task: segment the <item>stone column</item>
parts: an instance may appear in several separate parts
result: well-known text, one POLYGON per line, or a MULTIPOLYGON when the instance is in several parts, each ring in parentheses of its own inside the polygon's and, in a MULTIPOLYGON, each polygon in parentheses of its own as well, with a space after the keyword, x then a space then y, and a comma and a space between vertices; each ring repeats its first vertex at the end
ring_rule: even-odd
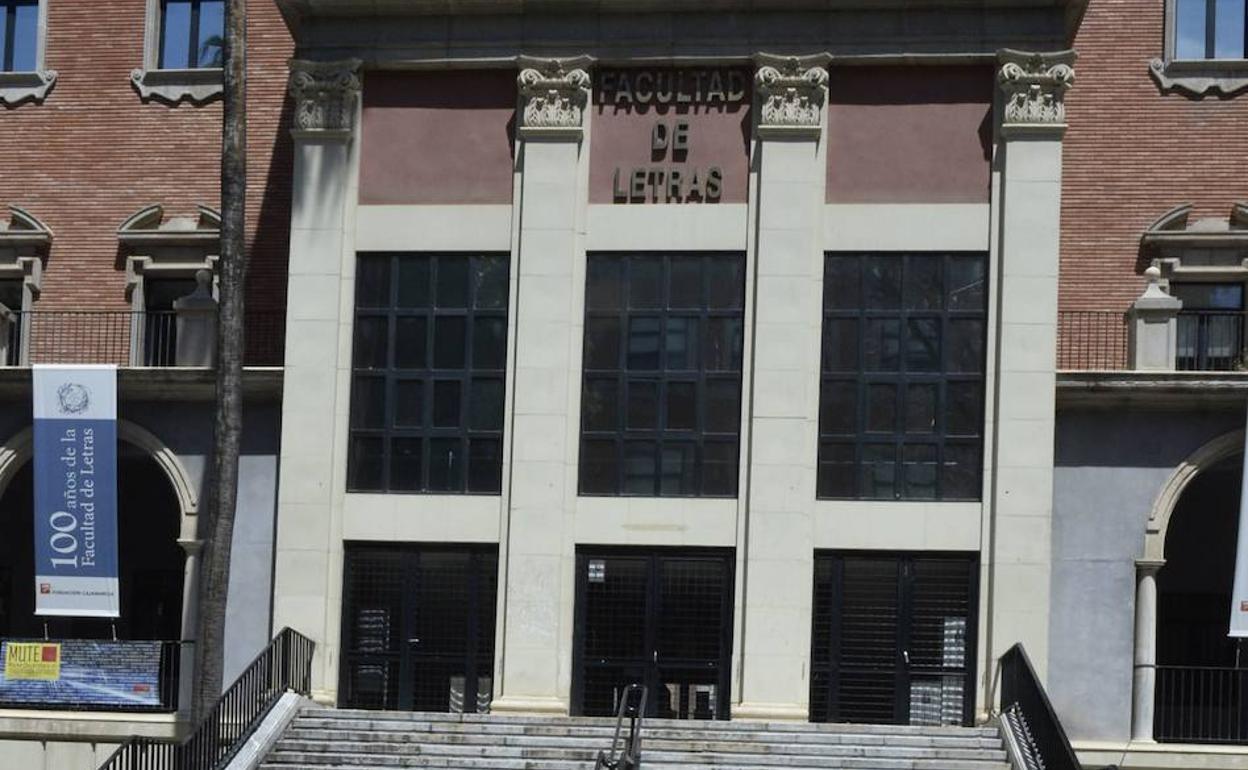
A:
POLYGON ((1073 82, 1074 52, 1036 53, 1002 50, 997 80, 1003 92, 998 159, 1001 179, 995 215, 998 236, 993 277, 999 285, 996 326, 995 414, 992 400, 988 400, 993 451, 986 464, 992 483, 987 486, 991 508, 988 654, 985 671, 1015 642, 1023 642, 1043 682, 1047 672, 1055 412, 1055 365, 1064 94, 1073 82))
POLYGON ((1137 586, 1135 616, 1135 642, 1131 741, 1153 741, 1153 735, 1155 700, 1157 599, 1156 576, 1164 561, 1136 561, 1137 575, 1137 586))
POLYGON ((502 712, 566 713, 571 654, 570 613, 564 611, 573 593, 573 556, 568 540, 576 486, 577 406, 570 397, 575 384, 573 351, 580 346, 581 320, 577 312, 579 266, 584 258, 578 222, 585 191, 583 184, 583 118, 589 95, 588 60, 569 61, 523 61, 518 80, 520 99, 517 151, 519 232, 512 276, 517 285, 514 318, 516 333, 515 371, 512 381, 515 409, 509 435, 512 462, 507 534, 504 544, 501 625, 501 673, 495 673, 500 688, 491 710, 502 712))
POLYGON ((183 643, 179 652, 178 711, 180 715, 189 716, 194 687, 197 634, 199 567, 203 540, 195 539, 180 539, 176 542, 185 551, 182 617, 181 621, 180 636, 183 643))
POLYGON ((341 593, 333 578, 339 574, 340 549, 334 507, 335 447, 345 446, 345 436, 336 435, 326 409, 336 403, 339 367, 349 368, 349 360, 340 360, 340 283, 355 276, 343 276, 346 207, 353 182, 351 144, 359 91, 358 60, 322 63, 292 60, 289 87, 295 101, 294 160, 281 446, 274 586, 274 630, 289 626, 315 639, 317 653, 313 668, 313 692, 319 698, 328 700, 337 680, 338 623, 329 620, 328 603, 341 593))
POLYGON ((753 465, 746 490, 747 520, 743 559, 744 621, 741 644, 741 690, 732 714, 737 719, 808 719, 813 560, 813 520, 810 502, 816 495, 817 436, 823 269, 821 242, 827 168, 821 150, 828 81, 827 57, 781 58, 759 56, 755 80, 758 110, 756 160, 758 170, 754 260, 755 292, 752 323, 754 353, 748 451, 741 452, 753 465))
POLYGON ((1160 287, 1161 271, 1157 266, 1151 266, 1144 272, 1149 282, 1146 290, 1134 303, 1130 312, 1130 363, 1132 369, 1140 371, 1175 371, 1177 351, 1177 316, 1182 307, 1182 301, 1168 294, 1160 287))

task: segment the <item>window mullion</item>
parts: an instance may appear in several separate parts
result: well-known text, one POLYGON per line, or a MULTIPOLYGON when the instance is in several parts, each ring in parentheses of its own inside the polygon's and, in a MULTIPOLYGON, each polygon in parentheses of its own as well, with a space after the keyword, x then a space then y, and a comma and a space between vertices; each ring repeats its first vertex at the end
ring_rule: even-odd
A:
POLYGON ((1217 0, 1205 0, 1205 58, 1211 59, 1216 57, 1216 10, 1217 0))
POLYGON ((5 45, 4 52, 3 71, 9 72, 13 70, 14 66, 14 54, 16 29, 16 8, 15 3, 9 2, 4 6, 5 18, 5 45))

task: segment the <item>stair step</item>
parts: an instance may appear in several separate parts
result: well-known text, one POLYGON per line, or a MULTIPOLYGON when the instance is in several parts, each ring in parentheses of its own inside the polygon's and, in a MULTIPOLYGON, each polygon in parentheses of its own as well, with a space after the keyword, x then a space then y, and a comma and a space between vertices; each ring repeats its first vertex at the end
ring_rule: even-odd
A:
MULTIPOLYGON (((544 759, 413 755, 409 756, 384 756, 341 753, 312 754, 279 751, 266 759, 262 767, 268 770, 290 770, 294 767, 311 767, 323 769, 328 767, 373 768, 413 767, 430 768, 456 768, 462 770, 585 770, 587 759, 544 759)), ((1006 770, 1008 764, 1002 761, 927 759, 839 757, 817 765, 822 768, 844 768, 848 770, 1006 770)), ((682 760, 643 758, 645 768, 670 768, 674 770, 756 770, 757 764, 728 764, 697 755, 689 755, 682 760)))

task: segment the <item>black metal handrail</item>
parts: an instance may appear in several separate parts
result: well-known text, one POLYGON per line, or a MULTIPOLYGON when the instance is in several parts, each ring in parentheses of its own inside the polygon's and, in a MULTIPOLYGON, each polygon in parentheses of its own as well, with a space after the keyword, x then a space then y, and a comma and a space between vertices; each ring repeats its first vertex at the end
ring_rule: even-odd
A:
POLYGON ((1178 315, 1176 338, 1177 345, 1176 366, 1177 370, 1200 371, 1231 371, 1242 370, 1245 366, 1245 311, 1181 310, 1178 315))
POLYGON ((1010 648, 1000 659, 1001 689, 1001 711, 1023 754, 1022 760, 1029 770, 1081 770, 1081 765, 1021 643, 1010 648))
POLYGON ((1121 370, 1127 368, 1129 357, 1129 331, 1127 314, 1123 311, 1089 310, 1062 310, 1058 314, 1057 369, 1065 371, 1109 370, 1121 370))
POLYGON ((1248 744, 1248 669, 1225 667, 1158 665, 1156 669, 1154 736, 1160 742, 1223 744, 1248 744))
POLYGON ((641 726, 647 704, 648 690, 644 685, 633 683, 625 688, 619 704, 612 742, 609 751, 600 751, 596 759, 595 770, 637 770, 640 766, 641 744, 641 726), (627 715, 629 722, 629 734, 623 746, 621 746, 621 733, 623 722, 627 715), (639 695, 635 703, 633 697, 635 693, 639 695))
POLYGON ((284 628, 254 660, 225 692, 188 738, 180 743, 138 736, 132 737, 102 764, 99 770, 215 770, 227 765, 282 695, 291 691, 305 695, 310 693, 312 660, 315 642, 289 628, 284 628))

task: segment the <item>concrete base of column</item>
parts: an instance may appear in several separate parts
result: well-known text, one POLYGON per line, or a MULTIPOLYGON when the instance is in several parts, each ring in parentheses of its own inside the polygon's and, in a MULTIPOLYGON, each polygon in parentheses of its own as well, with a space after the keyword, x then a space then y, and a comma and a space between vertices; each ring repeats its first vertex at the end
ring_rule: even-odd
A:
POLYGON ((768 703, 742 703, 732 707, 731 716, 734 721, 784 721, 805 722, 809 721, 809 712, 805 706, 798 704, 768 703))
POLYGON ((570 710, 567 702, 557 698, 527 697, 509 697, 505 696, 491 702, 490 709, 492 713, 550 716, 567 716, 570 710))

